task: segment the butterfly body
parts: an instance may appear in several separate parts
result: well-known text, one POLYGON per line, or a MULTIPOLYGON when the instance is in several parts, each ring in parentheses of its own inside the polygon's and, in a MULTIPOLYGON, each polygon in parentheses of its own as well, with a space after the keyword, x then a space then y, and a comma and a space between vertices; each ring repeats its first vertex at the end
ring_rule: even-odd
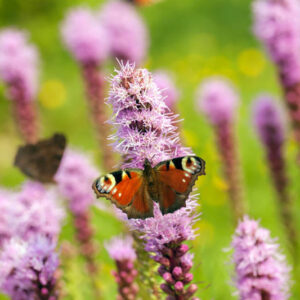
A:
POLYGON ((158 164, 153 168, 148 160, 145 160, 144 169, 127 169, 121 170, 107 174, 96 179, 93 185, 93 189, 98 197, 104 197, 110 200, 119 208, 127 214, 128 218, 140 218, 144 219, 149 217, 153 217, 153 201, 158 202, 162 213, 164 214, 172 212, 184 206, 187 198, 198 176, 205 174, 205 161, 196 156, 187 156, 165 161, 158 164))

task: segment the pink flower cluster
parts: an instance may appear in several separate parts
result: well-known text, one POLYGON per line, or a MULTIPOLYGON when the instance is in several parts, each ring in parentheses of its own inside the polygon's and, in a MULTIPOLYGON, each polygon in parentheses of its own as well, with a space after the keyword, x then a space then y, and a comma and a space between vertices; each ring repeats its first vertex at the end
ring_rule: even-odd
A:
POLYGON ((148 46, 148 37, 146 28, 142 20, 138 15, 133 6, 127 3, 120 1, 110 1, 102 7, 98 14, 85 7, 78 7, 70 10, 62 24, 61 31, 63 40, 66 46, 73 55, 80 63, 85 64, 93 63, 97 65, 102 64, 109 54, 115 59, 140 63, 145 58, 148 46))
POLYGON ((288 294, 290 282, 290 268, 286 265, 285 258, 279 251, 279 245, 270 236, 270 232, 266 229, 260 227, 257 221, 244 217, 243 221, 240 222, 233 237, 232 246, 234 250, 234 254, 233 259, 235 264, 236 276, 236 284, 239 294, 239 299, 244 300, 262 300, 266 299, 275 300, 286 300, 290 298, 288 294))
POLYGON ((20 98, 24 101, 30 101, 34 99, 36 95, 38 86, 38 72, 39 58, 37 50, 34 46, 29 43, 28 39, 28 35, 24 32, 12 28, 0 31, 0 79, 4 81, 8 86, 9 97, 13 100, 20 100, 20 98))
POLYGON ((93 182, 100 172, 94 167, 91 161, 87 156, 80 152, 75 150, 67 149, 65 152, 59 168, 55 176, 55 179, 58 185, 58 189, 62 196, 66 198, 68 202, 70 209, 74 215, 79 214, 88 211, 95 198, 94 193, 91 188, 93 182))
POLYGON ((274 62, 277 64, 282 81, 285 86, 291 86, 300 81, 300 4, 298 0, 256 0, 253 5, 254 17, 254 32, 265 46, 274 62))
POLYGON ((77 60, 83 64, 94 63, 98 64, 104 61, 108 57, 109 51, 108 36, 106 32, 100 24, 97 18, 93 12, 87 8, 83 7, 78 7, 69 11, 62 25, 61 29, 63 40, 67 47, 77 60))
POLYGON ((118 300, 129 299, 135 299, 138 291, 138 286, 134 281, 137 275, 137 271, 134 267, 134 263, 136 259, 136 255, 135 251, 133 247, 133 242, 132 237, 128 236, 124 238, 118 237, 113 238, 105 245, 108 252, 111 258, 114 259, 117 267, 117 271, 113 273, 116 279, 118 286, 119 294, 117 298, 118 300))
POLYGON ((30 239, 27 241, 16 239, 12 239, 4 245, 0 255, 0 287, 3 292, 12 298, 12 300, 33 300, 37 299, 54 300, 58 299, 57 294, 55 291, 55 283, 56 285, 55 272, 59 263, 58 257, 55 252, 55 243, 48 238, 42 235, 36 235, 35 237, 30 239))
POLYGON ((12 237, 16 237, 24 239, 29 239, 37 234, 41 234, 47 236, 52 240, 56 241, 61 228, 62 222, 65 215, 64 211, 60 206, 56 199, 57 195, 53 190, 46 190, 44 186, 36 182, 28 182, 24 184, 19 192, 3 190, 0 191, 0 209, 1 213, 0 220, 0 245, 2 245, 12 237))
POLYGON ((233 117, 238 104, 238 97, 237 93, 231 83, 227 79, 223 78, 210 78, 203 81, 203 82, 199 87, 197 94, 197 105, 199 109, 206 115, 210 122, 214 125, 218 125, 224 122, 230 122, 233 117))

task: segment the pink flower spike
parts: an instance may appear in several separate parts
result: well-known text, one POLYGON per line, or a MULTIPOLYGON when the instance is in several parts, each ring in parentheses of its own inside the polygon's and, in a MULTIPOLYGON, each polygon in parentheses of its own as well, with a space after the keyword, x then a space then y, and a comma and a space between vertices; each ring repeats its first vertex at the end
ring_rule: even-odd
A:
POLYGON ((21 96, 23 101, 30 101, 34 100, 37 92, 38 84, 39 62, 39 56, 36 47, 29 43, 27 33, 11 28, 0 31, 0 79, 4 81, 9 87, 9 96, 12 100, 19 101, 21 96))
POLYGON ((279 1, 275 0, 257 0, 253 2, 254 25, 254 33, 263 44, 278 68, 282 81, 285 86, 291 86, 300 82, 300 10, 300 4, 298 0, 283 0, 279 1))
POLYGON ((234 116, 239 100, 238 95, 233 86, 227 79, 219 78, 207 78, 199 87, 196 98, 196 106, 207 118, 213 127, 218 151, 219 151, 222 161, 224 176, 228 183, 228 190, 230 202, 233 214, 234 221, 237 222, 239 218, 243 216, 244 212, 244 206, 243 191, 238 153, 234 132, 234 116))
POLYGON ((199 87, 197 94, 197 102, 196 102, 198 109, 204 113, 212 124, 216 125, 225 122, 231 122, 234 116, 238 103, 238 95, 231 83, 226 79, 215 77, 217 78, 211 78, 204 80, 202 84, 199 87))
POLYGON ((235 233, 233 237, 232 246, 234 250, 233 259, 235 264, 236 276, 235 281, 239 294, 240 300, 257 299, 285 300, 289 299, 290 279, 290 273, 291 269, 286 265, 285 257, 279 251, 279 245, 270 236, 270 232, 266 229, 260 227, 258 222, 245 216, 243 220, 239 223, 235 233))
POLYGON ((117 267, 117 272, 115 272, 115 276, 118 287, 119 295, 117 296, 121 299, 135 299, 138 291, 137 285, 134 282, 135 279, 138 273, 134 267, 134 263, 136 259, 136 255, 135 251, 133 247, 133 239, 129 236, 123 238, 121 237, 115 237, 106 243, 105 246, 111 258, 114 259, 117 267))
POLYGON ((18 129, 23 139, 28 143, 33 143, 37 142, 39 132, 37 115, 34 101, 36 97, 38 86, 39 62, 39 56, 37 50, 28 40, 28 36, 25 32, 10 28, 0 31, 0 79, 6 84, 7 90, 7 97, 12 100, 14 118, 18 129))
POLYGON ((143 21, 137 13, 134 7, 128 3, 121 1, 109 1, 101 9, 99 17, 105 29, 106 29, 110 44, 111 55, 116 58, 125 63, 128 61, 140 64, 146 56, 148 47, 148 33, 143 21))
MULTIPOLYGON (((153 166, 162 161, 176 157, 191 154, 190 150, 181 146, 174 122, 174 115, 169 113, 160 91, 147 69, 136 69, 131 63, 121 64, 121 68, 111 80, 110 95, 108 101, 112 106, 114 114, 112 122, 118 131, 113 137, 116 141, 114 145, 116 150, 126 157, 123 167, 143 168, 144 160, 148 159, 153 166)), ((186 201, 186 206, 171 213, 162 215, 158 205, 154 202, 153 216, 145 219, 128 219, 124 213, 122 219, 127 220, 132 231, 137 231, 144 242, 141 246, 152 255, 153 260, 160 264, 159 273, 167 283, 161 285, 161 289, 170 296, 189 298, 185 295, 189 288, 184 289, 188 281, 175 283, 180 275, 184 279, 186 274, 192 266, 192 256, 188 252, 188 247, 182 245, 185 241, 193 239, 195 235, 193 224, 199 219, 195 209, 198 205, 194 195, 189 197, 186 201), (173 276, 172 270, 176 270, 173 276)))
POLYGON ((297 251, 296 251, 298 242, 295 223, 293 219, 293 209, 288 187, 288 177, 286 167, 286 160, 284 154, 284 143, 286 138, 284 121, 283 116, 283 112, 272 97, 268 95, 262 95, 257 98, 253 106, 253 122, 256 128, 257 132, 264 147, 270 172, 272 177, 275 190, 276 190, 279 202, 279 211, 289 239, 293 247, 295 256, 297 251))
MULTIPOLYGON (((300 146, 300 17, 300 2, 297 0, 255 0, 253 4, 254 26, 254 32, 265 47, 274 63, 276 64, 285 99, 286 104, 289 111, 289 116, 293 127, 294 135, 299 148, 300 146)), ((300 163, 300 154, 298 154, 298 163, 300 163)))
POLYGON ((6 243, 0 255, 0 289, 6 294, 10 296, 12 300, 45 299, 49 299, 58 300, 58 292, 55 288, 56 279, 55 276, 55 272, 59 266, 58 256, 55 252, 55 243, 43 235, 37 234, 35 237, 25 241, 15 238, 6 243))
POLYGON ((62 24, 61 29, 62 38, 66 46, 73 55, 80 63, 85 64, 93 63, 99 65, 107 58, 109 51, 108 37, 100 22, 99 21, 90 9, 83 7, 77 7, 70 10, 62 24))

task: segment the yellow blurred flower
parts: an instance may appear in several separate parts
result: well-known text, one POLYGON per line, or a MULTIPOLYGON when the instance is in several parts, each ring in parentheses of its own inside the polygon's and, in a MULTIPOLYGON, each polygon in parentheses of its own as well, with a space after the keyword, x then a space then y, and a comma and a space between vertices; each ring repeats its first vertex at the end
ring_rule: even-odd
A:
POLYGON ((266 61, 262 52, 254 48, 250 48, 241 52, 238 57, 237 61, 239 69, 244 75, 251 77, 255 77, 262 73, 266 63, 266 61))
POLYGON ((228 190, 228 186, 227 182, 223 179, 219 177, 215 176, 213 178, 213 184, 217 189, 222 191, 226 191, 228 190))
POLYGON ((47 80, 42 84, 39 95, 39 99, 42 105, 47 108, 50 109, 54 109, 58 107, 62 106, 66 99, 66 91, 65 87, 62 82, 61 82, 57 80, 47 80))

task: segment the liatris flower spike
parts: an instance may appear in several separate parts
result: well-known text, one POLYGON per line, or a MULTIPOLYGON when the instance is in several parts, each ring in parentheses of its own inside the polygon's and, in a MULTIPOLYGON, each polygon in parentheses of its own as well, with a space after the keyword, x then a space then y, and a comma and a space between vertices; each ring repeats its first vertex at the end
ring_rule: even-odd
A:
POLYGON ((63 40, 66 46, 78 62, 84 65, 89 64, 101 64, 107 58, 109 51, 109 45, 107 42, 108 36, 92 11, 84 7, 78 7, 70 10, 67 15, 62 25, 61 30, 63 40))
MULTIPOLYGON (((95 177, 98 172, 88 157, 82 153, 78 151, 67 149, 64 155, 59 168, 55 176, 59 192, 66 198, 70 210, 73 216, 75 229, 76 229, 76 237, 79 243, 81 254, 86 258, 87 267, 92 279, 95 280, 98 271, 98 267, 95 260, 96 250, 96 246, 93 241, 94 233, 91 222, 90 208, 94 201, 94 195, 91 186, 95 177)), ((95 284, 95 292, 99 291, 95 284)))
POLYGON ((222 78, 208 78, 199 87, 196 102, 197 108, 206 115, 207 118, 212 125, 215 131, 217 146, 221 156, 222 160, 225 177, 228 181, 231 204, 235 220, 236 221, 244 214, 244 207, 241 183, 241 176, 239 166, 239 162, 234 133, 234 117, 238 102, 238 95, 230 82, 222 78))
POLYGON ((276 300, 285 300, 289 299, 290 279, 290 268, 287 266, 285 256, 279 252, 279 245, 270 236, 270 232, 266 229, 260 227, 258 222, 250 219, 246 216, 239 224, 233 237, 232 246, 234 251, 233 260, 235 267, 236 275, 234 279, 238 292, 240 300, 245 300, 254 299, 261 300, 265 299, 276 300))
POLYGON ((10 191, 2 189, 0 191, 0 209, 2 216, 0 219, 0 245, 2 245, 12 237, 16 237, 24 239, 29 239, 39 234, 47 236, 50 239, 56 241, 61 229, 63 219, 65 215, 63 210, 57 200, 57 196, 54 190, 46 190, 44 186, 39 183, 33 182, 27 182, 22 187, 20 191, 10 191))
POLYGON ((293 124, 296 140, 300 146, 300 17, 300 4, 298 0, 284 0, 280 1, 274 0, 256 0, 253 5, 254 21, 254 32, 266 48, 277 67, 283 89, 285 94, 285 98, 289 111, 291 120, 293 124))
POLYGON ((25 241, 17 239, 12 239, 7 243, 5 244, 0 256, 0 290, 4 293, 11 297, 12 300, 32 300, 36 299, 47 300, 54 300, 58 299, 58 293, 56 289, 56 277, 55 273, 58 267, 59 263, 57 254, 55 252, 55 243, 44 236, 38 234, 35 238, 25 241))
MULTIPOLYGON (((161 93, 154 82, 150 73, 145 69, 137 69, 131 64, 121 65, 121 69, 112 79, 109 101, 113 107, 114 114, 113 123, 117 128, 115 148, 119 152, 127 157, 122 167, 141 168, 145 160, 154 165, 163 160, 169 160, 169 169, 175 170, 181 163, 182 169, 190 169, 184 164, 190 160, 182 158, 170 160, 174 157, 191 154, 190 150, 182 147, 179 142, 175 127, 172 123, 173 119, 171 115, 166 113, 166 105, 163 100, 161 93)), ((197 287, 194 283, 185 288, 192 280, 192 276, 189 272, 192 266, 192 258, 188 253, 188 247, 183 242, 194 237, 192 226, 194 221, 194 213, 197 206, 196 202, 189 198, 186 202, 186 207, 179 209, 173 213, 162 214, 157 204, 153 202, 153 209, 154 217, 141 220, 132 219, 128 221, 132 229, 138 231, 145 242, 147 251, 156 253, 155 260, 161 264, 160 275, 165 275, 166 283, 161 286, 162 290, 167 293, 169 300, 180 296, 187 300, 196 292, 197 287)), ((171 199, 170 195, 167 191, 164 199, 171 199)), ((151 293, 155 294, 155 287, 151 286, 151 293)), ((192 155, 191 163, 197 159, 192 155)), ((184 182, 177 185, 184 187, 184 182)), ((108 177, 113 181, 114 177, 108 177)))
POLYGON ((20 132, 25 141, 29 143, 37 142, 38 137, 38 131, 36 111, 34 104, 34 100, 36 96, 38 84, 38 72, 39 58, 36 48, 28 42, 28 37, 26 33, 15 29, 5 29, 0 32, 0 78, 7 86, 7 97, 12 100, 13 109, 17 125, 20 132))
POLYGON ((110 52, 113 58, 126 63, 127 61, 136 63, 137 65, 141 64, 147 53, 148 45, 148 33, 145 25, 143 21, 136 11, 134 7, 125 2, 116 0, 117 1, 110 1, 104 5, 100 11, 100 19, 108 34, 110 45, 110 52))
POLYGON ((136 255, 135 251, 133 247, 133 239, 129 236, 124 238, 120 237, 116 237, 107 242, 105 246, 111 258, 114 259, 118 270, 113 273, 115 277, 118 287, 119 294, 117 299, 121 300, 126 299, 135 299, 138 291, 138 285, 134 282, 137 275, 137 270, 133 267, 136 259, 136 255))
POLYGON ((283 152, 283 147, 285 139, 285 133, 283 121, 283 114, 277 106, 276 107, 275 101, 271 96, 267 95, 259 96, 254 104, 253 111, 253 121, 257 130, 257 132, 264 146, 272 178, 273 178, 274 186, 278 194, 280 211, 282 218, 282 220, 285 226, 291 243, 296 248, 297 241, 295 225, 293 221, 292 206, 290 197, 288 191, 288 180, 286 172, 285 158, 283 152))
POLYGON ((79 7, 69 11, 61 27, 62 36, 63 40, 67 47, 79 63, 81 67, 82 74, 85 84, 86 93, 94 123, 97 133, 102 154, 102 162, 105 169, 110 169, 114 165, 111 153, 112 153, 107 144, 108 128, 106 123, 106 119, 104 103, 104 75, 98 70, 107 58, 109 53, 109 49, 108 36, 102 25, 92 11, 87 8, 79 7))
POLYGON ((158 160, 173 150, 175 154, 180 145, 176 145, 176 134, 164 129, 172 126, 172 119, 166 117, 165 104, 158 102, 163 101, 160 92, 147 71, 142 69, 136 70, 128 63, 123 69, 124 74, 117 75, 114 79, 113 86, 115 92, 109 100, 118 102, 113 104, 117 122, 121 123, 118 134, 118 139, 127 138, 122 141, 121 147, 125 147, 130 143, 131 150, 126 152, 126 159, 131 159, 130 154, 136 167, 141 159, 143 170, 134 168, 119 171, 105 175, 96 180, 93 187, 98 197, 106 197, 125 212, 129 218, 145 218, 153 216, 153 201, 157 201, 163 214, 172 212, 184 206, 187 199, 198 176, 205 174, 205 162, 197 156, 185 156, 163 161, 158 160), (160 162, 152 168, 153 161, 160 162), (137 153, 131 152, 135 146, 137 153), (157 152, 160 146, 162 151, 157 152))

